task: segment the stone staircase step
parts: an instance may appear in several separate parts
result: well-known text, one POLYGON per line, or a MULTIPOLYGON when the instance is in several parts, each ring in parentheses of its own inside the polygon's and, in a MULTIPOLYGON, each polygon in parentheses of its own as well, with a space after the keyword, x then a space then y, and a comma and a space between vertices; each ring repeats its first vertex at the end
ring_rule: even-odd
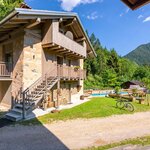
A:
MULTIPOLYGON (((21 104, 17 104, 16 103, 15 108, 23 108, 23 105, 21 104)), ((25 108, 26 110, 30 108, 30 106, 25 105, 25 108)))
POLYGON ((22 114, 23 110, 22 112, 22 109, 16 108, 14 108, 10 111, 13 112, 14 112, 18 114, 22 114))
POLYGON ((47 91, 44 89, 42 90, 43 89, 37 88, 36 87, 35 91, 39 91, 40 93, 41 89, 42 91, 47 91))
POLYGON ((38 95, 37 94, 33 94, 28 96, 30 100, 31 99, 32 101, 32 98, 37 97, 37 98, 42 96, 44 94, 42 93, 38 95))
MULTIPOLYGON (((45 93, 46 89, 44 89, 46 81, 43 81, 43 83, 41 83, 34 89, 35 90, 28 92, 32 94, 28 94, 26 99, 25 100, 25 114, 27 115, 32 112, 33 108, 34 110, 40 101, 41 102, 44 95, 43 94, 45 93)), ((6 118, 13 121, 18 121, 22 119, 22 113, 23 105, 22 103, 20 104, 16 104, 12 110, 6 114, 6 118)), ((48 80, 48 82, 47 89, 50 90, 57 82, 58 81, 56 77, 55 79, 50 77, 48 80)))
POLYGON ((5 117, 5 118, 10 120, 13 121, 18 121, 22 119, 22 115, 20 114, 21 115, 14 113, 16 112, 10 112, 6 114, 5 117))
MULTIPOLYGON (((30 95, 34 94, 38 94, 39 92, 38 91, 34 91, 30 93, 32 94, 30 95)), ((41 91, 40 94, 43 94, 45 92, 41 91)))
POLYGON ((45 87, 45 85, 40 85, 36 87, 39 88, 41 89, 45 87))

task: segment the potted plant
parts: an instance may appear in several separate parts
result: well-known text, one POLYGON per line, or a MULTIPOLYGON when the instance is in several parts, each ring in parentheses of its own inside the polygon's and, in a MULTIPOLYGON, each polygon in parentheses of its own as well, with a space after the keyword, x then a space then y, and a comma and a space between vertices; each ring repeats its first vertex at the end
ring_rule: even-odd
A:
POLYGON ((74 71, 78 71, 80 68, 80 66, 75 66, 74 69, 74 71))
POLYGON ((118 86, 116 86, 115 89, 115 93, 118 97, 120 94, 120 90, 122 89, 118 86))

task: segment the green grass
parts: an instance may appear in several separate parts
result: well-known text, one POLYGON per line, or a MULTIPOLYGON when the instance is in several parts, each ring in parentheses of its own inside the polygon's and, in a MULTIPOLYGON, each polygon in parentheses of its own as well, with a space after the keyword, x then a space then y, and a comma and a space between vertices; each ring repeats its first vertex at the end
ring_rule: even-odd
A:
MULTIPOLYGON (((116 102, 114 99, 110 98, 93 98, 93 99, 85 103, 70 109, 63 110, 59 113, 55 113, 55 114, 50 113, 46 115, 33 119, 28 121, 22 122, 24 125, 33 124, 43 124, 48 123, 59 120, 63 120, 64 121, 69 119, 84 118, 90 118, 105 117, 113 115, 116 115, 127 114, 132 113, 125 110, 116 108, 116 102)), ((148 111, 150 110, 150 107, 146 105, 136 104, 138 103, 133 103, 133 104, 135 107, 135 112, 139 112, 148 111)))
POLYGON ((135 145, 142 145, 143 146, 150 145, 150 136, 147 136, 143 137, 132 139, 125 140, 120 142, 107 145, 98 147, 93 147, 85 149, 87 150, 105 150, 116 147, 130 144, 135 145))
POLYGON ((0 111, 0 118, 4 116, 6 112, 4 112, 0 111))

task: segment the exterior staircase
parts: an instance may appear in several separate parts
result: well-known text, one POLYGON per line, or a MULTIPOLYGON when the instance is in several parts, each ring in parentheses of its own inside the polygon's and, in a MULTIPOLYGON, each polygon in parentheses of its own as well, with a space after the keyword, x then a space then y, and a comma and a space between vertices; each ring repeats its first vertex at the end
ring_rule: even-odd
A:
POLYGON ((43 81, 42 77, 39 79, 31 86, 24 91, 22 93, 21 99, 16 102, 13 107, 4 117, 12 121, 18 121, 29 117, 27 116, 32 113, 32 112, 37 106, 43 102, 46 97, 47 91, 48 91, 54 87, 54 86, 58 81, 58 77, 51 77, 45 78, 43 81))

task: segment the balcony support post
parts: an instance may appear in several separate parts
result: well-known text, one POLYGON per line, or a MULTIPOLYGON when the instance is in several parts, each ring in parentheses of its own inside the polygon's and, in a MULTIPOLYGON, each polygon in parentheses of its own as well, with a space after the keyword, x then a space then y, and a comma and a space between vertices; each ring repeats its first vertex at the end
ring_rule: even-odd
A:
POLYGON ((57 109, 59 109, 59 101, 60 89, 60 78, 57 83, 57 109))

